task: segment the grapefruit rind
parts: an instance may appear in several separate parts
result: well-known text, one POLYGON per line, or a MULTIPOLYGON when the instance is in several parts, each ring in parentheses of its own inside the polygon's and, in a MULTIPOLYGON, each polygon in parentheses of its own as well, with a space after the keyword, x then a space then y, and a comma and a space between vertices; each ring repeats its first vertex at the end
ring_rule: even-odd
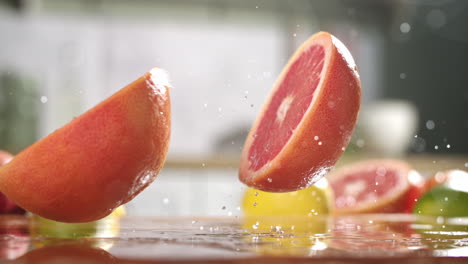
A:
POLYGON ((116 208, 132 199, 155 179, 165 161, 169 144, 170 130, 170 103, 168 78, 163 70, 154 68, 133 82, 59 129, 25 149, 8 163, 0 168, 0 189, 13 201, 28 211, 49 219, 64 222, 87 222, 97 220, 109 214, 116 208))
POLYGON ((305 188, 313 184, 323 177, 334 165, 348 144, 355 126, 360 105, 361 94, 359 77, 356 66, 349 52, 340 41, 328 33, 320 32, 311 37, 299 47, 282 71, 274 85, 247 137, 241 158, 239 173, 240 180, 252 188, 272 192, 281 192, 294 191, 305 188), (269 161, 256 171, 250 169, 249 150, 253 143, 259 125, 274 95, 287 74, 292 64, 309 48, 314 45, 321 45, 325 50, 324 64, 320 76, 320 80, 315 90, 310 104, 290 138, 284 145, 276 157, 269 161), (337 101, 341 104, 335 108, 330 107, 329 101, 337 101), (323 145, 329 144, 325 147, 317 144, 316 137, 320 137, 323 145), (346 84, 346 88, 341 84, 346 84))

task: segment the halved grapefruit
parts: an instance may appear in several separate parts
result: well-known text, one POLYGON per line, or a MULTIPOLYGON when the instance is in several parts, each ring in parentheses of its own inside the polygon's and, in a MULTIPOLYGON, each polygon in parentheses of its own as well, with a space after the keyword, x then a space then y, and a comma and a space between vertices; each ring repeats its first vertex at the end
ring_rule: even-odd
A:
POLYGON ((28 211, 49 219, 64 222, 87 222, 103 218, 116 208, 132 199, 155 179, 165 160, 168 148, 170 133, 170 104, 168 79, 166 73, 160 69, 155 68, 145 74, 107 99, 54 132, 21 152, 5 165, 0 167, 0 189, 10 199, 28 211))
POLYGON ((353 59, 349 51, 338 39, 326 32, 321 32, 312 36, 297 50, 281 73, 254 124, 246 140, 241 159, 239 174, 240 180, 252 188, 272 192, 281 192, 294 191, 312 185, 324 176, 342 154, 349 141, 355 125, 360 104, 361 92, 359 76, 353 59))
POLYGON ((411 212, 417 200, 420 196, 424 189, 424 179, 419 173, 412 169, 410 165, 405 162, 397 160, 367 160, 348 165, 338 169, 328 175, 329 182, 335 197, 335 214, 342 214, 371 213, 407 213, 411 212))

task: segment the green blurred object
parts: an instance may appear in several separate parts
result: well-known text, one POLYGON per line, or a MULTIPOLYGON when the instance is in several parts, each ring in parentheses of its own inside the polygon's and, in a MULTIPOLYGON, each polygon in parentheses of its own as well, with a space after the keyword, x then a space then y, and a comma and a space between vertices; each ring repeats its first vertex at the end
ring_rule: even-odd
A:
POLYGON ((449 217, 464 217, 468 216, 468 173, 460 170, 454 170, 444 173, 438 174, 432 179, 435 183, 431 189, 421 196, 415 207, 414 212, 416 214, 423 215, 449 217))
POLYGON ((451 188, 446 185, 438 186, 430 190, 421 197, 417 203, 414 210, 414 214, 435 216, 452 217, 463 217, 468 216, 468 192, 451 188))
POLYGON ((63 238, 72 238, 91 237, 97 235, 98 225, 99 225, 98 221, 83 223, 66 223, 58 222, 35 215, 31 218, 37 223, 34 229, 33 228, 35 234, 48 237, 63 238))
POLYGON ((4 149, 13 153, 17 153, 37 140, 38 130, 38 125, 39 101, 37 87, 33 81, 11 72, 0 73, 0 149, 4 149))
POLYGON ((30 231, 33 236, 37 236, 58 238, 73 239, 85 237, 113 237, 117 235, 119 231, 119 222, 121 217, 125 215, 125 206, 120 206, 109 215, 99 220, 85 223, 64 223, 51 220, 35 215, 31 217, 30 231))

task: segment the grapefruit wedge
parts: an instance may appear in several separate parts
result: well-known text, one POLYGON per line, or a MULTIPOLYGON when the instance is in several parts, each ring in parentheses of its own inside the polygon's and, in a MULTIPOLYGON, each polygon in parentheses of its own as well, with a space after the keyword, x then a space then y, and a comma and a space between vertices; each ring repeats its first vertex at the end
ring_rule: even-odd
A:
POLYGON ((168 79, 164 71, 155 68, 99 104, 56 131, 27 148, 0 169, 0 190, 17 204, 29 211, 46 218, 63 222, 86 222, 103 218, 119 206, 129 201, 153 181, 162 167, 167 154, 170 132, 170 104, 168 79))
POLYGON ((294 191, 312 185, 324 176, 342 154, 350 139, 353 130, 355 126, 360 105, 361 91, 359 77, 355 63, 349 51, 338 39, 326 32, 320 32, 308 39, 292 56, 280 75, 247 137, 241 158, 239 173, 240 180, 249 186, 263 191, 276 192, 294 191))
POLYGON ((412 169, 410 165, 403 161, 395 160, 367 160, 345 166, 334 171, 327 176, 335 198, 335 206, 334 213, 339 214, 378 213, 410 213, 424 190, 425 183, 423 178, 419 173, 412 169))

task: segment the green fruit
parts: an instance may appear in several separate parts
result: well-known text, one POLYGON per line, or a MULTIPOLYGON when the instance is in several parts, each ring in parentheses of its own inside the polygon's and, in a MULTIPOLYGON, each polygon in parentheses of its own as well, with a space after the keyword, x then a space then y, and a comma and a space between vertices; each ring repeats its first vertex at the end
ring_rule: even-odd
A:
POLYGON ((420 197, 414 209, 413 213, 420 215, 438 216, 447 217, 463 217, 468 216, 468 177, 464 174, 459 173, 457 174, 453 174, 442 184, 434 187, 420 197))
POLYGON ((98 221, 83 223, 66 223, 58 222, 37 216, 32 216, 36 224, 35 233, 42 236, 58 238, 72 238, 89 237, 93 236, 97 233, 98 227, 98 221))
POLYGON ((125 210, 123 206, 120 206, 108 216, 102 219, 95 221, 83 223, 64 223, 51 220, 35 215, 32 216, 30 231, 33 236, 37 236, 59 238, 68 238, 95 237, 113 237, 119 232, 119 220, 121 216, 125 215, 125 210))

